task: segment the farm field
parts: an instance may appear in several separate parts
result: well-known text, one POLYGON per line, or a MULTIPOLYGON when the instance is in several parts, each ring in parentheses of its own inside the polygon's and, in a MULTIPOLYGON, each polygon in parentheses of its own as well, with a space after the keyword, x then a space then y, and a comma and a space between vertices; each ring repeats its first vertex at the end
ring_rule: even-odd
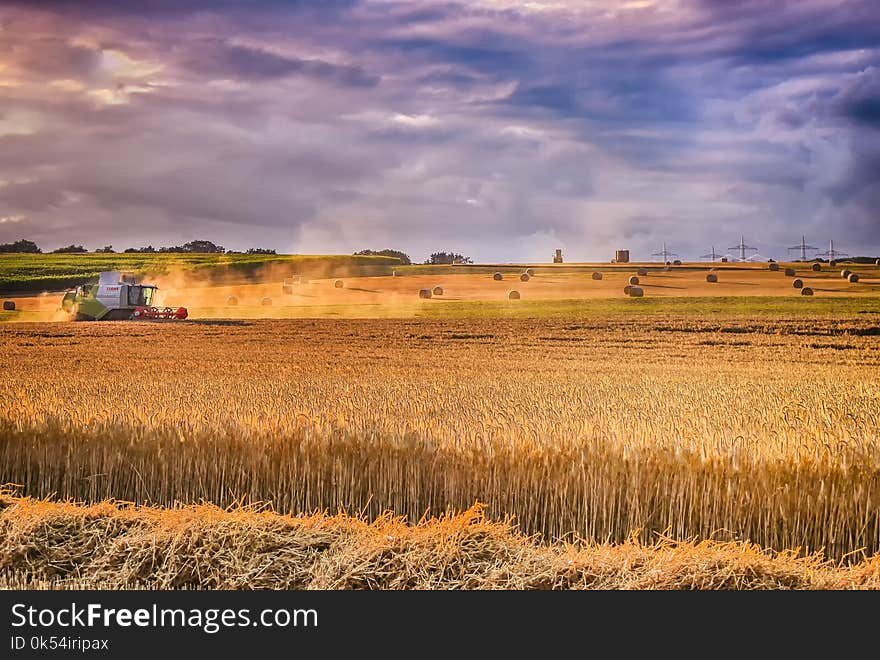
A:
POLYGON ((317 277, 332 275, 366 275, 385 274, 400 261, 396 258, 356 255, 295 255, 200 253, 127 253, 13 254, 0 254, 0 294, 56 292, 89 281, 97 281, 99 272, 111 270, 125 271, 149 278, 185 278, 192 283, 205 284, 214 281, 246 281, 258 274, 264 278, 295 270, 317 277))
MULTIPOLYGON (((646 311, 657 313, 675 311, 691 315, 730 312, 736 314, 836 314, 867 309, 880 311, 880 268, 871 265, 845 265, 861 278, 854 284, 840 277, 840 269, 823 266, 822 272, 814 272, 805 264, 782 265, 783 271, 770 272, 765 264, 702 264, 664 270, 656 264, 600 264, 562 267, 534 266, 535 276, 524 282, 519 279, 524 268, 502 268, 503 280, 493 280, 494 267, 377 267, 386 270, 398 270, 397 275, 307 277, 286 292, 282 290, 282 278, 303 268, 274 267, 232 284, 213 284, 210 278, 194 278, 192 271, 176 271, 145 280, 160 285, 157 305, 186 306, 192 319, 243 318, 362 318, 473 317, 498 316, 521 317, 597 315, 646 311), (641 267, 649 274, 638 278, 645 298, 628 299, 622 290, 641 267), (813 290, 814 295, 806 298, 792 285, 796 279, 813 290), (442 294, 420 300, 419 290, 441 288, 442 294), (716 268, 718 283, 705 281, 710 267, 716 268), (508 300, 509 291, 519 292, 519 300, 508 300), (786 266, 795 269, 794 277, 783 274, 786 266), (592 272, 603 272, 602 280, 593 280, 592 272)), ((16 312, 0 312, 0 321, 53 321, 67 318, 58 312, 62 293, 5 296, 16 304, 16 312)))
POLYGON ((662 539, 649 545, 630 540, 620 544, 543 544, 518 532, 509 523, 488 521, 478 506, 457 515, 422 521, 416 526, 388 515, 371 522, 345 515, 283 516, 251 509, 224 510, 206 504, 170 510, 103 503, 88 507, 8 497, 0 498, 0 523, 2 527, 0 589, 598 589, 880 589, 880 569, 877 558, 845 565, 820 557, 768 552, 750 543, 678 542, 662 539), (30 562, 26 572, 19 567, 23 558, 30 562))
POLYGON ((880 532, 880 333, 876 298, 865 295, 852 312, 818 318, 735 315, 715 319, 656 313, 565 318, 327 319, 205 319, 176 323, 8 323, 0 327, 0 481, 7 484, 0 514, 8 544, 0 571, 9 585, 104 585, 199 587, 259 585, 260 566, 277 565, 279 583, 292 587, 489 587, 806 588, 876 587, 880 532), (219 574, 206 568, 220 557, 238 557, 219 574), (440 523, 431 517, 469 511, 440 523))

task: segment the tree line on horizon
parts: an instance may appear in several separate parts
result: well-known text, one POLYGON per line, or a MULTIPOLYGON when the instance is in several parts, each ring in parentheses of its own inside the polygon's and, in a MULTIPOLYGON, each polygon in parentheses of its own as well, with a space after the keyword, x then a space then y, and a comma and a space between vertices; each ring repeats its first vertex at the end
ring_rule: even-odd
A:
MULTIPOLYGON (((144 247, 132 247, 125 249, 121 253, 202 253, 225 254, 276 254, 275 249, 257 248, 250 248, 244 252, 231 250, 227 250, 222 246, 206 240, 194 240, 179 246, 153 248, 152 244, 144 247)), ((12 243, 0 244, 0 253, 14 253, 43 254, 42 250, 35 242, 22 239, 12 243)), ((50 254, 66 254, 86 253, 90 251, 82 245, 71 244, 51 251, 50 254)), ((102 253, 107 254, 118 253, 111 244, 94 250, 94 253, 102 253)))
MULTIPOLYGON (((441 251, 433 253, 422 263, 429 265, 451 264, 458 263, 469 264, 473 263, 471 258, 458 253, 441 251)), ((401 251, 391 249, 377 250, 366 249, 354 253, 354 255, 381 256, 395 257, 401 260, 403 265, 411 265, 412 261, 409 255, 401 251)))
MULTIPOLYGON (((151 245, 140 247, 128 247, 121 253, 197 253, 220 254, 260 254, 273 255, 277 254, 276 250, 264 248, 250 248, 245 251, 227 250, 222 246, 206 240, 195 240, 176 246, 155 248, 151 245)), ((441 251, 432 253, 422 264, 429 265, 474 264, 470 257, 454 252, 441 251)), ((23 239, 10 243, 0 244, 0 253, 27 254, 43 254, 42 249, 33 241, 23 239)), ((413 262, 409 255, 402 251, 391 249, 376 250, 365 249, 352 253, 356 256, 382 256, 399 258, 403 265, 411 265, 413 262)), ((82 245, 71 244, 51 251, 49 254, 66 254, 86 253, 90 251, 82 245)), ((877 257, 857 256, 838 259, 838 261, 850 263, 873 263, 877 257)), ((93 251, 97 253, 113 254, 117 252, 111 244, 93 251)), ((816 257, 812 261, 827 263, 827 259, 816 257)))
MULTIPOLYGON (((277 254, 276 250, 263 248, 250 248, 243 252, 227 250, 222 246, 206 240, 194 240, 179 246, 153 248, 153 245, 126 248, 122 253, 197 253, 220 254, 277 254)), ((470 257, 454 252, 439 251, 431 254, 424 263, 434 265, 460 263, 469 264, 474 262, 470 257)), ((35 242, 23 239, 10 243, 0 244, 0 253, 33 254, 43 254, 42 250, 35 242)), ((403 265, 411 265, 412 261, 409 255, 401 251, 392 249, 374 250, 366 249, 354 253, 355 256, 383 256, 399 258, 403 265)), ((86 253, 90 251, 82 245, 71 244, 51 251, 50 254, 70 254, 86 253)), ((94 253, 112 254, 117 252, 111 244, 94 250, 94 253)))

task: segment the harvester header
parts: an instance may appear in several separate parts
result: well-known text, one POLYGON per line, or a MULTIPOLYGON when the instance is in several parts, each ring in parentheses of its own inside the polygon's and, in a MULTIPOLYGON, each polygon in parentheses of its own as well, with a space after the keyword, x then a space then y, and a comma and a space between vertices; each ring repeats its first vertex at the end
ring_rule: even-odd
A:
POLYGON ((189 312, 183 307, 161 307, 152 305, 158 288, 154 285, 139 283, 134 276, 115 271, 100 272, 97 284, 84 284, 66 292, 62 300, 61 309, 66 312, 75 316, 75 320, 182 320, 187 318, 189 312))

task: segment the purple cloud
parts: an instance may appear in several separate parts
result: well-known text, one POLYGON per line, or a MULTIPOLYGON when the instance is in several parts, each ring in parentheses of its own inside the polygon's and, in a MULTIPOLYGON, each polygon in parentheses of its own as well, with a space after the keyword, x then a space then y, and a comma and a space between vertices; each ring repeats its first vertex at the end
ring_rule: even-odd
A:
POLYGON ((375 86, 380 78, 369 74, 362 67, 354 65, 338 65, 319 59, 306 59, 282 56, 259 48, 232 45, 216 40, 210 40, 186 49, 186 53, 181 59, 180 64, 198 75, 209 77, 224 77, 241 79, 250 81, 259 80, 268 80, 290 76, 304 76, 335 84, 355 86, 375 86))
POLYGON ((451 248, 484 260, 548 259, 553 248, 562 247, 570 259, 607 258, 616 246, 645 257, 665 240, 686 258, 744 235, 767 256, 785 256, 784 247, 803 232, 816 245, 831 237, 847 251, 880 252, 880 224, 875 220, 880 176, 880 8, 869 0, 731 3, 712 0, 632 5, 563 2, 526 4, 511 1, 209 2, 76 3, 59 1, 6 3, 0 17, 0 216, 18 220, 0 224, 0 242, 28 237, 50 249, 73 241, 91 246, 174 243, 205 236, 237 250, 258 243, 286 251, 351 251, 367 247, 398 247, 418 259, 437 249, 451 248))

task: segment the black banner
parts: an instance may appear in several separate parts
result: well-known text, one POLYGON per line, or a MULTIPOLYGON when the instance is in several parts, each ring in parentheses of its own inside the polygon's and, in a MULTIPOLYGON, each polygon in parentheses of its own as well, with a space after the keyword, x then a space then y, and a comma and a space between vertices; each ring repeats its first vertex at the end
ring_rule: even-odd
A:
POLYGON ((789 653, 806 643, 813 652, 824 642, 838 652, 872 638, 877 596, 869 593, 757 592, 424 592, 300 591, 274 592, 8 591, 0 593, 4 638, 0 657, 21 658, 38 656, 127 657, 230 656, 321 653, 330 657, 359 650, 390 657, 420 653, 496 653, 554 652, 615 646, 628 653, 638 649, 677 653, 688 650, 730 648, 746 643, 766 651, 773 647, 789 653))

